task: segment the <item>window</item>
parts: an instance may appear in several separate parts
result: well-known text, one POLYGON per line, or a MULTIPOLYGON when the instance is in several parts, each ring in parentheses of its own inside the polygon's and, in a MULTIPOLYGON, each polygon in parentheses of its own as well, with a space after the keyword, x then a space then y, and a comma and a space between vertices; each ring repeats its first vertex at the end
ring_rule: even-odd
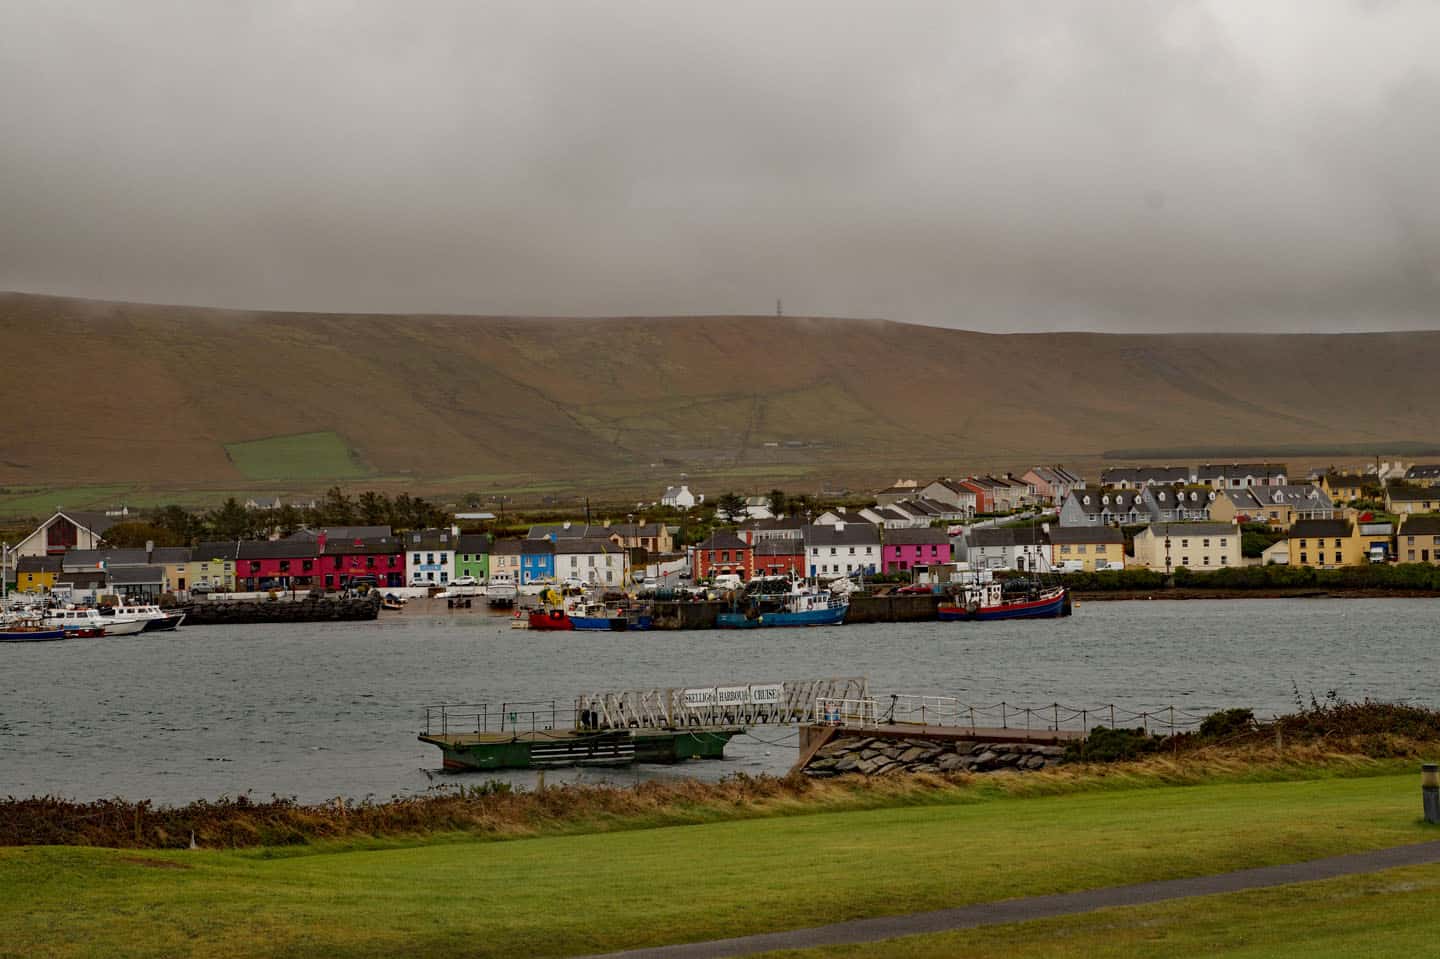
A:
POLYGON ((572 555, 570 557, 570 565, 572 569, 578 568, 578 556, 572 555))
POLYGON ((439 554, 439 562, 442 564, 446 564, 448 561, 448 555, 445 551, 439 554))
POLYGON ((1181 565, 1188 568, 1189 564, 1189 556, 1183 556, 1181 560, 1181 565))
POLYGON ((393 568, 397 565, 398 561, 398 557, 393 555, 388 558, 389 560, 388 565, 393 568))
POLYGON ((426 553, 426 565, 432 565, 435 563, 434 554, 432 553, 426 553))
POLYGON ((1223 548, 1227 546, 1227 538, 1222 537, 1219 541, 1219 546, 1223 548))
POLYGON ((855 551, 855 547, 851 546, 853 547, 849 547, 849 555, 855 555, 856 549, 855 551))
POLYGON ((1210 540, 1208 537, 1203 539, 1202 545, 1206 548, 1210 547, 1210 540))
POLYGON ((1319 565, 1324 565, 1326 561, 1324 552, 1317 553, 1317 561, 1319 565))
POLYGON ((1071 551, 1070 545, 1061 545, 1060 550, 1061 555, 1068 555, 1071 551))
POLYGON ((1202 557, 1202 566, 1210 566, 1210 557, 1208 553, 1202 557))
POLYGON ((1300 564, 1308 564, 1308 555, 1304 552, 1300 552, 1300 564))
POLYGON ((1181 548, 1188 548, 1188 539, 1181 539, 1181 548))
POLYGON ((1342 542, 1340 538, 1336 538, 1334 542, 1335 549, 1339 549, 1342 545, 1342 542))
POLYGON ((302 570, 306 572, 310 572, 313 568, 313 561, 308 559, 302 561, 302 570))
POLYGON ((260 562, 256 561, 251 561, 249 565, 251 573, 256 573, 260 571, 261 566, 260 562))
POLYGON ((1087 546, 1083 544, 1077 546, 1077 552, 1082 555, 1087 553, 1087 546))
POLYGON ((289 560, 281 560, 279 563, 279 570, 282 572, 288 572, 290 569, 290 564, 289 560))
POLYGON ((1224 566, 1228 565, 1228 558, 1225 554, 1220 557, 1220 565, 1224 566))
POLYGON ((338 570, 342 568, 342 557, 336 556, 333 560, 333 564, 334 568, 338 570))
POLYGON ((1415 536, 1407 536, 1407 545, 1415 545, 1415 536))
MULTIPOLYGON (((830 555, 833 556, 837 555, 837 549, 831 546, 830 551, 830 555)), ((838 566, 837 569, 838 571, 838 566)))

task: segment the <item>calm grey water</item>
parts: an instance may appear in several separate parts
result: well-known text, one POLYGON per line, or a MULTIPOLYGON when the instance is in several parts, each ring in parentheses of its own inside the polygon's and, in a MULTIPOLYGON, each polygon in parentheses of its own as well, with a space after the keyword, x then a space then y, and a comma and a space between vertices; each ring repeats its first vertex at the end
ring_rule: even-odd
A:
MULTIPOLYGON (((876 693, 921 692, 957 696, 965 702, 1116 704, 1138 710, 1174 705, 1196 711, 1246 705, 1265 713, 1293 706, 1293 682, 1302 692, 1440 704, 1440 603, 1429 599, 1087 603, 1069 620, 1023 623, 850 626, 835 629, 577 634, 512 631, 502 618, 474 614, 402 615, 367 624, 185 628, 174 634, 0 646, 0 795, 56 794, 82 799, 116 796, 170 803, 246 793, 320 800, 340 795, 385 797, 491 777, 440 774, 438 751, 415 740, 425 703, 557 698, 564 705, 580 691, 865 675, 876 693)), ((727 762, 570 773, 571 778, 625 782, 643 776, 782 771, 795 759, 794 733, 773 729, 732 742, 727 762)))

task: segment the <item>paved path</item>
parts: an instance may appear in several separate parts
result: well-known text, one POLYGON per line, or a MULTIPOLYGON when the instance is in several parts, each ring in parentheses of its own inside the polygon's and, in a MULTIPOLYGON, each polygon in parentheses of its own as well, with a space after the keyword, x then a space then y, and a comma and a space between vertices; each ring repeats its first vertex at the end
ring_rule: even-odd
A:
POLYGON ((1219 874, 993 902, 913 914, 851 921, 822 926, 703 942, 649 948, 606 954, 605 959, 716 959, 783 949, 797 949, 881 941, 898 937, 1012 923, 1087 912, 1102 908, 1131 906, 1181 898, 1232 892, 1326 879, 1399 867, 1440 862, 1440 840, 1340 856, 1219 874))

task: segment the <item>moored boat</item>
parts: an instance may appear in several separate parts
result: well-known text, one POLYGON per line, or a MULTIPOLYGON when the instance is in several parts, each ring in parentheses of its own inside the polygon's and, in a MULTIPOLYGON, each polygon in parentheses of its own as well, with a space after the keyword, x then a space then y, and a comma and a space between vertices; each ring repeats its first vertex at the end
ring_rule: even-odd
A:
POLYGON ((754 589, 747 592, 742 604, 737 602, 735 609, 717 614, 716 625, 721 628, 747 628, 838 625, 843 623, 849 607, 849 597, 825 590, 792 576, 788 579, 766 580, 752 585, 754 589))
POLYGON ((168 613, 154 605, 127 605, 101 607, 99 611, 102 617, 115 622, 130 621, 141 621, 143 632, 173 631, 178 628, 186 617, 184 612, 168 613))
POLYGON ((962 586, 954 602, 940 604, 937 609, 938 618, 943 621, 988 621, 1014 619, 1057 618, 1071 615, 1072 607, 1068 589, 1063 586, 1042 586, 1026 582, 1021 590, 1007 593, 999 580, 962 586))
POLYGON ((62 628, 51 627, 38 618, 28 617, 18 617, 0 621, 0 642, 29 642, 62 640, 66 638, 66 631, 62 628))

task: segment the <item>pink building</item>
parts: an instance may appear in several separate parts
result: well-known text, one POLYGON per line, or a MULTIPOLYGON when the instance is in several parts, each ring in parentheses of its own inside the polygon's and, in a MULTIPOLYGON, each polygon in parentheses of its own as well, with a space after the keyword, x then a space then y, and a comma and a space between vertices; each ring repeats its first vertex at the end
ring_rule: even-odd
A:
POLYGON ((235 566, 236 586, 241 591, 259 591, 273 589, 307 588, 314 585, 317 573, 319 549, 314 541, 246 541, 239 543, 235 566))
POLYGON ((882 573, 907 572, 918 566, 931 566, 951 562, 951 545, 943 529, 934 528, 908 528, 904 529, 886 529, 882 553, 882 573))

